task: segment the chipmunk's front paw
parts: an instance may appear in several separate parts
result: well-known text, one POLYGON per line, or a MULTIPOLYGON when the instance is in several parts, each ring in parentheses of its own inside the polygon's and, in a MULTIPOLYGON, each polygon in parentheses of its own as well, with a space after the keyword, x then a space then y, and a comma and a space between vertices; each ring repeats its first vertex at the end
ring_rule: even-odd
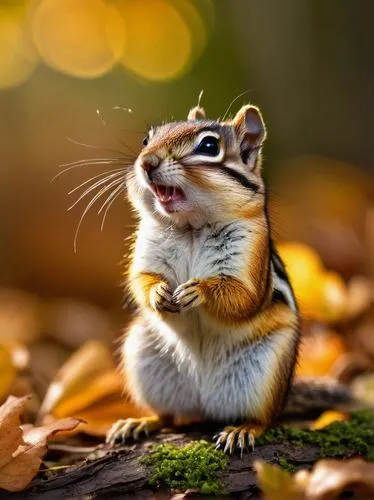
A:
POLYGON ((161 429, 163 425, 163 421, 157 416, 150 416, 152 417, 134 418, 130 418, 118 421, 114 423, 108 432, 106 438, 106 443, 113 445, 116 444, 124 444, 128 439, 138 440, 141 434, 148 436, 149 433, 161 429))
POLYGON ((150 304, 153 309, 157 311, 163 311, 173 313, 178 312, 178 306, 174 302, 172 293, 166 283, 161 282, 156 285, 151 289, 150 296, 150 304))
POLYGON ((173 299, 174 303, 178 306, 180 311, 185 311, 198 306, 205 302, 205 298, 201 284, 198 279, 192 279, 178 286, 173 295, 173 299))
POLYGON ((242 456, 244 450, 254 449, 255 438, 260 436, 264 432, 264 428, 261 426, 247 423, 236 427, 232 426, 225 427, 223 431, 214 437, 217 438, 216 443, 216 448, 223 448, 224 453, 232 454, 235 448, 240 450, 240 455, 242 456))

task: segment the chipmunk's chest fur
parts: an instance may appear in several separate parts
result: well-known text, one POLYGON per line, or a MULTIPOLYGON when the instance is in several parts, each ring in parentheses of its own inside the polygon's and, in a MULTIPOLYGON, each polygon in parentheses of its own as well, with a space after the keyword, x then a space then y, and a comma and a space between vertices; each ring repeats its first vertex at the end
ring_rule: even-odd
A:
POLYGON ((199 229, 181 230, 172 230, 166 231, 162 228, 156 228, 142 223, 138 235, 135 251, 135 257, 133 265, 133 269, 137 272, 151 271, 155 273, 159 273, 166 277, 172 290, 189 279, 197 277, 206 278, 222 274, 237 275, 244 273, 248 266, 246 251, 251 242, 251 225, 245 221, 229 222, 206 225, 199 229))

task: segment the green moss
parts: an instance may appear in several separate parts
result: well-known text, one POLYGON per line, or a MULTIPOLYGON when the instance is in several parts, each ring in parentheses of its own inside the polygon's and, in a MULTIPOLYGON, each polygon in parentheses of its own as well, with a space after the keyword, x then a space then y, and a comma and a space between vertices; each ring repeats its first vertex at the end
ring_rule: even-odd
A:
POLYGON ((282 468, 284 470, 288 472, 293 473, 297 470, 297 467, 290 463, 285 457, 281 456, 280 456, 278 460, 279 464, 282 468))
POLYGON ((349 420, 336 422, 320 430, 315 431, 293 428, 278 427, 267 431, 256 441, 256 445, 261 445, 283 441, 287 441, 295 445, 299 445, 308 444, 318 446, 320 457, 339 457, 348 456, 355 452, 362 455, 369 460, 374 460, 374 412, 367 410, 362 410, 353 413, 349 420))
POLYGON ((183 447, 178 447, 171 444, 162 444, 154 447, 150 454, 141 458, 140 463, 153 466, 149 485, 184 491, 188 489, 197 489, 204 494, 217 494, 224 493, 224 488, 222 483, 217 477, 216 472, 221 471, 226 469, 228 459, 224 453, 215 449, 213 445, 204 441, 196 441, 188 444, 183 447))

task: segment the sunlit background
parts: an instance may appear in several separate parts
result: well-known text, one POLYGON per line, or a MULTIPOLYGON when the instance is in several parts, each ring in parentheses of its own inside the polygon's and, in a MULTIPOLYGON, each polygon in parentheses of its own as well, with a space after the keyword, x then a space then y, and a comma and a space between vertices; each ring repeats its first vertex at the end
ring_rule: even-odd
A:
MULTIPOLYGON (((374 149, 372 135, 374 128, 373 3, 332 0, 328 2, 259 0, 0 0, 0 235, 0 336, 7 341, 15 339, 35 352, 33 359, 49 359, 52 366, 38 390, 40 396, 59 365, 87 339, 96 338, 110 345, 127 321, 128 310, 122 308, 122 276, 127 257, 125 239, 135 227, 127 202, 119 196, 111 206, 101 232, 102 214, 100 200, 92 207, 80 227, 74 253, 74 239, 79 220, 90 199, 89 195, 68 211, 87 186, 74 190, 81 183, 110 168, 109 159, 138 153, 148 125, 166 120, 185 118, 203 89, 202 103, 211 118, 222 116, 232 102, 231 113, 248 101, 260 106, 268 126, 268 139, 264 152, 264 170, 269 183, 274 235, 282 244, 306 320, 331 334, 338 353, 344 353, 353 341, 341 340, 341 331, 357 332, 346 322, 367 310, 374 277, 374 200, 373 177, 374 149), (89 158, 102 158, 103 165, 73 168, 50 183, 62 166, 89 158)), ((330 369, 337 355, 321 361, 330 369)), ((374 358, 374 345, 370 345, 368 358, 374 358)))

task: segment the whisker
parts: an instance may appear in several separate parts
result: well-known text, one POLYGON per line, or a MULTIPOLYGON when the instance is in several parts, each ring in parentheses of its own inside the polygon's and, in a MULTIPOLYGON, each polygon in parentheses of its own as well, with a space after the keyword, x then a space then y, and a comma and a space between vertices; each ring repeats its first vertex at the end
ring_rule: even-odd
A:
POLYGON ((61 167, 67 167, 71 166, 84 164, 94 162, 106 162, 119 161, 123 161, 122 158, 110 157, 102 158, 93 158, 78 160, 58 165, 61 167))
MULTIPOLYGON (((86 166, 103 165, 112 165, 121 164, 124 166, 130 166, 133 164, 131 163, 124 163, 123 160, 119 159, 114 159, 110 161, 103 161, 91 160, 80 163, 74 163, 69 166, 56 174, 51 180, 50 183, 54 182, 57 178, 69 171, 73 169, 86 166)), ((60 165, 63 166, 65 165, 60 165)))
MULTIPOLYGON (((76 140, 69 137, 66 137, 67 140, 73 144, 92 149, 102 149, 102 147, 100 146, 84 143, 76 140)), ((111 148, 107 149, 104 149, 107 151, 114 152, 123 156, 127 154, 122 152, 111 148)), ((135 159, 137 155, 138 154, 134 152, 134 158, 133 156, 130 158, 135 159)))
POLYGON ((100 214, 108 203, 109 203, 112 198, 113 194, 114 193, 119 189, 123 189, 124 187, 124 186, 120 184, 115 190, 110 193, 110 194, 104 202, 100 208, 97 213, 98 213, 99 216, 100 214))
POLYGON ((68 195, 70 195, 88 183, 94 180, 107 174, 113 173, 115 172, 119 175, 120 172, 123 172, 123 168, 119 168, 117 169, 106 171, 96 175, 85 181, 80 184, 73 189, 68 192, 68 195))
POLYGON ((81 142, 67 136, 66 139, 70 142, 76 145, 77 145, 88 148, 97 149, 101 149, 100 146, 88 144, 81 142))
MULTIPOLYGON (((123 190, 123 186, 121 185, 116 188, 108 198, 105 203, 107 203, 110 197, 112 198, 110 202, 108 203, 103 215, 101 226, 100 230, 103 231, 104 226, 106 219, 106 217, 110 208, 121 193, 123 190)), ((98 213, 100 213, 104 205, 100 208, 100 209, 98 213)))
MULTIPOLYGON (((68 209, 69 212, 73 207, 74 207, 85 197, 91 192, 98 187, 108 182, 108 180, 112 179, 114 177, 118 177, 120 173, 118 171, 117 173, 110 176, 105 177, 105 178, 98 181, 97 181, 83 192, 78 198, 68 209)), ((115 180, 119 181, 122 179, 117 179, 115 180)))
POLYGON ((114 185, 120 181, 117 179, 108 185, 103 188, 94 196, 86 207, 81 216, 76 229, 74 239, 74 253, 76 253, 77 247, 77 240, 80 228, 86 215, 90 209, 98 199, 114 185))

